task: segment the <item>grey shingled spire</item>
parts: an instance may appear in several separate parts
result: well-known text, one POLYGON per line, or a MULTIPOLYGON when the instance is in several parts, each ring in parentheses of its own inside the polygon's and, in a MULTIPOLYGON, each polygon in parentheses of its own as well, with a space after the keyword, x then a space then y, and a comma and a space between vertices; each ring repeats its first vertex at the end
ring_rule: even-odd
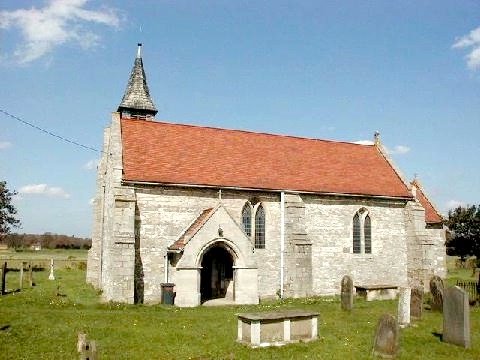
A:
POLYGON ((128 113, 132 116, 155 116, 157 110, 151 98, 146 80, 141 53, 142 44, 140 42, 138 45, 137 55, 134 63, 126 90, 121 102, 118 108, 118 112, 124 113, 128 113))

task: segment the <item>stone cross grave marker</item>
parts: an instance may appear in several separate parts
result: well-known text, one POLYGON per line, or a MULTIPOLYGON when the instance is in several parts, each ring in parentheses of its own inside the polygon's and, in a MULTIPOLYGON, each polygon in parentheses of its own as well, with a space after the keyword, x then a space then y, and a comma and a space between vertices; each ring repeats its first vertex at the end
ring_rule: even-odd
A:
POLYGON ((410 316, 416 319, 421 319, 422 315, 423 307, 423 299, 424 293, 423 288, 419 287, 416 287, 411 289, 410 310, 410 316))
POLYGON ((443 308, 443 334, 442 341, 469 348, 470 346, 470 335, 469 296, 464 290, 457 286, 455 286, 445 290, 443 308))
POLYGON ((373 354, 385 358, 393 358, 397 355, 399 348, 399 332, 397 322, 394 317, 388 314, 384 314, 379 320, 377 326, 374 341, 373 350, 373 354))
POLYGON ((353 282, 351 278, 347 275, 346 275, 342 278, 341 285, 341 306, 342 310, 346 310, 348 311, 352 310, 353 304, 353 282))
POLYGON ((410 325, 410 310, 411 294, 411 290, 408 286, 399 288, 398 312, 398 322, 400 327, 402 328, 406 327, 410 325))
POLYGON ((432 297, 431 306, 431 310, 434 311, 442 312, 443 306, 443 297, 444 289, 443 280, 438 276, 433 276, 430 281, 430 290, 432 297))
POLYGON ((52 257, 50 264, 50 273, 48 279, 51 280, 55 280, 54 271, 54 261, 52 257))

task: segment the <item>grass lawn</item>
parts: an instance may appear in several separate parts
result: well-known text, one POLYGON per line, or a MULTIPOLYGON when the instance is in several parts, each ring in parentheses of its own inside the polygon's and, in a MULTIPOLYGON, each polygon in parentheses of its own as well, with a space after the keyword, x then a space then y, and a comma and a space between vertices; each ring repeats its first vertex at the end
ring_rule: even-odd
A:
MULTIPOLYGON (((61 269, 56 271, 56 281, 48 281, 48 271, 35 272, 35 288, 0 297, 0 359, 74 359, 79 357, 76 351, 77 332, 86 332, 89 338, 96 340, 100 359, 369 359, 377 320, 384 313, 396 314, 397 301, 385 301, 367 302, 356 299, 352 313, 341 312, 339 298, 315 298, 270 302, 255 306, 239 306, 180 308, 159 305, 151 306, 126 305, 113 303, 100 304, 95 290, 85 284, 85 272, 77 269, 61 269), (236 313, 250 311, 267 311, 282 308, 298 308, 320 312, 318 341, 296 344, 275 348, 251 349, 235 342, 237 329, 236 313)), ((472 348, 467 350, 453 345, 442 343, 436 334, 442 334, 442 315, 425 310, 423 320, 414 322, 412 327, 401 330, 401 348, 400 359, 480 359, 480 307, 473 307, 470 314, 471 324, 472 348)), ((18 273, 8 273, 10 288, 17 287, 18 273)))

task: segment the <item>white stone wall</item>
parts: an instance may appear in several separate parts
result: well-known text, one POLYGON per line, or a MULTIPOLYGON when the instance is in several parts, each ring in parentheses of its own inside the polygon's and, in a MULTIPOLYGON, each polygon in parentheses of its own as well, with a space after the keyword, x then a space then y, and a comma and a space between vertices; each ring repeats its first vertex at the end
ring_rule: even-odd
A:
POLYGON ((305 203, 306 215, 306 225, 308 237, 312 244, 312 270, 313 282, 312 287, 313 293, 317 295, 334 294, 339 293, 341 280, 344 275, 351 276, 355 285, 384 284, 407 285, 406 265, 407 261, 407 252, 403 204, 399 202, 380 200, 342 199, 331 199, 309 195, 302 197, 305 203), (372 254, 352 254, 353 216, 362 207, 368 210, 371 219, 372 233, 372 254))
MULTIPOLYGON (((218 191, 214 189, 151 187, 137 187, 136 192, 137 203, 140 219, 140 250, 144 271, 144 292, 145 302, 156 302, 160 300, 161 293, 160 286, 165 280, 164 259, 167 249, 191 224, 199 215, 205 209, 216 206, 219 202, 218 191)), ((237 223, 241 225, 241 212, 246 201, 253 197, 259 198, 264 206, 266 217, 266 249, 255 249, 254 257, 258 266, 258 288, 260 297, 273 296, 279 288, 279 266, 280 210, 279 195, 253 192, 226 191, 222 190, 222 204, 232 216, 237 223)), ((175 273, 174 268, 170 268, 168 281, 175 283, 175 273)))

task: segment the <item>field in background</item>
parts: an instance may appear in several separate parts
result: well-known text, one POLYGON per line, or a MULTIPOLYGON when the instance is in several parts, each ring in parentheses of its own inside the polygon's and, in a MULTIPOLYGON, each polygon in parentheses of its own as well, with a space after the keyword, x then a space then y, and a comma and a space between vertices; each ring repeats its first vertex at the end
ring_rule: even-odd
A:
MULTIPOLYGON (((385 301, 367 302, 356 299, 353 311, 349 313, 341 311, 338 297, 314 298, 267 302, 257 306, 240 306, 181 308, 159 305, 150 306, 126 305, 116 303, 100 304, 97 291, 85 284, 85 271, 74 269, 57 269, 55 282, 48 280, 48 270, 34 273, 35 287, 24 291, 0 297, 0 346, 2 359, 78 359, 76 351, 77 332, 86 332, 90 339, 96 340, 100 359, 369 359, 376 324, 379 317, 386 312, 396 316, 397 301, 385 301), (300 343, 277 348, 251 349, 235 342, 237 329, 236 313, 250 311, 266 311, 291 308, 319 311, 319 340, 306 344, 300 343)), ((442 333, 443 315, 426 310, 422 320, 401 331, 401 348, 400 359, 480 359, 480 307, 471 307, 472 349, 468 350, 441 342, 438 335, 442 333)), ((18 280, 18 272, 8 273, 8 281, 15 287, 18 280)))
POLYGON ((37 251, 29 250, 17 251, 8 249, 8 251, 0 251, 0 264, 3 264, 6 260, 8 263, 8 267, 19 269, 23 261, 24 262, 31 263, 36 270, 44 269, 50 270, 50 262, 53 258, 55 268, 71 268, 86 269, 86 265, 88 250, 72 249, 67 250, 63 249, 51 249, 53 250, 46 249, 37 251))

